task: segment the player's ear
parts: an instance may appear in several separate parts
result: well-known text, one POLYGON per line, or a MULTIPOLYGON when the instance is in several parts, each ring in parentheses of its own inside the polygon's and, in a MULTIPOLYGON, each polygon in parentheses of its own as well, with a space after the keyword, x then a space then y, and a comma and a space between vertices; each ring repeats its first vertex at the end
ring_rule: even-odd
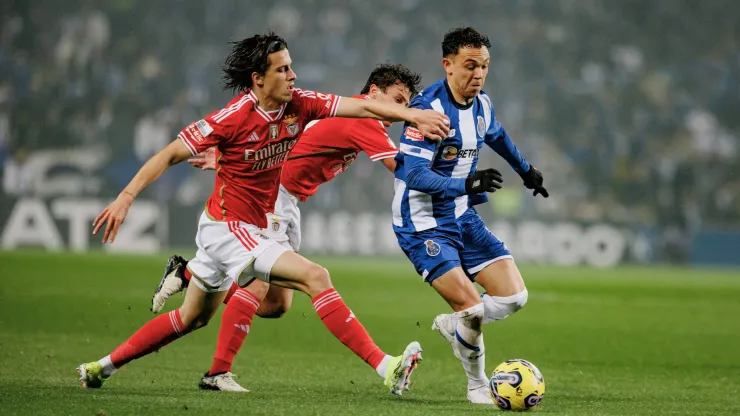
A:
POLYGON ((448 57, 443 57, 442 62, 444 68, 447 75, 452 75, 452 69, 453 63, 451 57, 447 56, 448 57))
POLYGON ((377 99, 378 91, 379 93, 380 89, 377 85, 373 84, 370 87, 367 95, 373 99, 377 99))
POLYGON ((251 76, 252 78, 252 82, 253 86, 257 86, 261 88, 264 86, 264 75, 260 74, 257 72, 253 72, 251 76))

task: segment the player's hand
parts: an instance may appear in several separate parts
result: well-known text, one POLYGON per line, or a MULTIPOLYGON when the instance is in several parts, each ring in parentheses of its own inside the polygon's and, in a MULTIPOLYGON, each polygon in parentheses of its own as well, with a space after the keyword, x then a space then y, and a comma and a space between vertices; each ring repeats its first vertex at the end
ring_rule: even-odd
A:
POLYGON ((93 222, 94 229, 93 234, 97 234, 101 227, 107 223, 102 241, 104 243, 108 242, 113 243, 118 232, 120 226, 124 221, 128 213, 130 207, 134 200, 133 196, 122 192, 115 201, 110 204, 97 216, 93 222))
POLYGON ((544 180, 541 172, 537 169, 534 166, 530 165, 530 169, 526 172, 520 175, 524 182, 524 186, 529 189, 533 189, 533 196, 537 196, 539 194, 546 198, 550 196, 548 192, 543 185, 544 180))
POLYGON ((192 157, 187 160, 193 167, 199 168, 202 170, 216 170, 216 158, 215 147, 211 147, 196 156, 192 157))
POLYGON ((437 141, 441 141, 445 139, 449 132, 449 118, 445 115, 435 110, 419 110, 414 117, 413 123, 423 136, 431 140, 437 141))
POLYGON ((470 195, 486 192, 494 192, 502 187, 502 175, 497 169, 490 169, 480 170, 475 172, 466 179, 465 185, 466 193, 470 195))

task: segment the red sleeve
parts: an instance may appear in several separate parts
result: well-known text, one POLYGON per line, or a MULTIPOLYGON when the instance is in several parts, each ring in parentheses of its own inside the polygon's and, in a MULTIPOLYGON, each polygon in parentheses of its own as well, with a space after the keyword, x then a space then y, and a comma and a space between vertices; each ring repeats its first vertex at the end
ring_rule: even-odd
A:
POLYGON ((187 126, 178 134, 178 138, 185 144, 193 155, 195 155, 209 148, 228 141, 232 138, 237 126, 244 116, 242 112, 246 103, 250 102, 249 96, 245 94, 239 98, 234 100, 225 108, 214 112, 206 117, 187 126))
POLYGON ((372 119, 358 119, 354 126, 350 129, 350 133, 353 143, 366 153, 372 161, 377 161, 388 158, 395 157, 398 151, 395 145, 388 135, 387 131, 380 121, 372 119))
POLYGON ((309 90, 295 89, 293 98, 304 116, 308 121, 321 119, 335 116, 337 111, 338 106, 341 97, 333 94, 322 93, 309 90))

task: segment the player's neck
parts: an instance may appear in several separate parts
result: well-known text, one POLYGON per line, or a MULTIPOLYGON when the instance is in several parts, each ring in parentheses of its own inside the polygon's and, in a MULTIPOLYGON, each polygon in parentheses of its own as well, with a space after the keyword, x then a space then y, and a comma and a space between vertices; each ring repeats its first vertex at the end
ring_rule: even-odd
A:
POLYGON ((273 99, 260 88, 256 88, 252 90, 254 94, 257 98, 257 105, 263 110, 267 112, 279 110, 283 103, 278 102, 273 99))
POLYGON ((461 107, 466 107, 471 104, 475 97, 467 98, 460 92, 447 80, 446 85, 449 92, 451 93, 454 100, 461 107))

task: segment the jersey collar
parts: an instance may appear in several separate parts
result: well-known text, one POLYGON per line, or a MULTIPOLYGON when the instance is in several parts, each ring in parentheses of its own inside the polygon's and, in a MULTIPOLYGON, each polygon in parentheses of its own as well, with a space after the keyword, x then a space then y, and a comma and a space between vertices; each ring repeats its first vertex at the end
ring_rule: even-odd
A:
POLYGON ((279 110, 280 111, 268 113, 266 111, 259 107, 259 103, 256 94, 255 95, 252 89, 249 93, 250 98, 254 101, 254 108, 257 113, 268 122, 272 122, 277 121, 281 119, 284 113, 287 104, 282 104, 279 110))
POLYGON ((470 108, 471 108, 475 101, 475 99, 471 100, 472 101, 468 104, 461 104, 456 101, 454 97, 446 79, 444 81, 444 85, 446 90, 449 97, 449 100, 457 109, 462 110, 466 110, 470 108))

